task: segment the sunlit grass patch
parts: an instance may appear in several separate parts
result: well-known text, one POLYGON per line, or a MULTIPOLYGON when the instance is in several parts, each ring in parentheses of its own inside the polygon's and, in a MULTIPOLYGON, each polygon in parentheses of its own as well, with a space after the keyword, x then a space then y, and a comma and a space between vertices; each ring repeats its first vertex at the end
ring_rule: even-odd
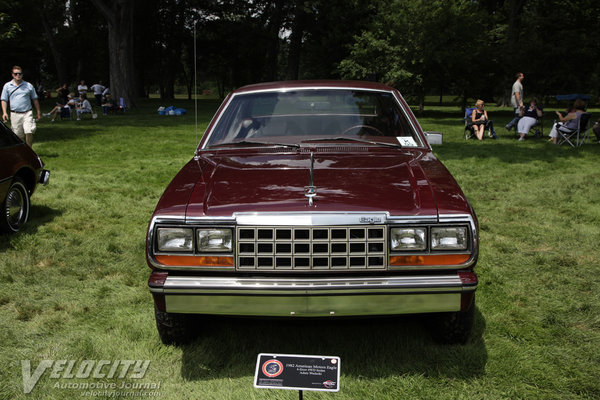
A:
MULTIPOLYGON (((24 394, 20 360, 31 360, 33 368, 42 360, 151 360, 145 381, 161 382, 161 397, 171 399, 292 399, 297 393, 253 389, 252 384, 256 356, 260 351, 342 356, 342 390, 337 394, 305 393, 306 398, 370 399, 478 399, 599 398, 600 280, 598 276, 600 227, 599 146, 588 144, 578 149, 552 146, 543 139, 529 139, 521 144, 500 129, 509 119, 512 110, 493 109, 500 140, 464 141, 461 110, 455 106, 439 107, 419 117, 424 129, 444 132, 444 144, 433 149, 457 179, 478 215, 480 226, 479 282, 474 334, 466 346, 442 346, 433 342, 419 317, 304 322, 210 319, 198 321, 198 339, 182 347, 162 346, 155 329, 152 300, 146 285, 149 272, 144 254, 146 228, 152 211, 168 182, 193 155, 197 139, 192 104, 181 100, 168 104, 152 99, 127 114, 82 121, 40 122, 34 147, 52 172, 50 184, 33 195, 31 219, 21 234, 0 238, 0 399, 71 399, 81 392, 53 389, 57 380, 45 374, 29 397, 24 394), (155 108, 172 104, 189 109, 184 117, 160 117, 155 108)), ((218 101, 201 101, 200 134, 205 129, 218 101)))

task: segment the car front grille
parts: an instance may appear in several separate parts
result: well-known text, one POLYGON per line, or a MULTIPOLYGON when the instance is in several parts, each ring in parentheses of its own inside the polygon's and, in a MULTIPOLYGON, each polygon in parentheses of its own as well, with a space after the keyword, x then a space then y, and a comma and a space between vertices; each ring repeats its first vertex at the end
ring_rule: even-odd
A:
POLYGON ((237 269, 242 270, 289 270, 293 271, 310 270, 369 270, 386 268, 387 242, 387 230, 382 226, 280 227, 248 227, 244 226, 236 229, 237 244, 237 269))

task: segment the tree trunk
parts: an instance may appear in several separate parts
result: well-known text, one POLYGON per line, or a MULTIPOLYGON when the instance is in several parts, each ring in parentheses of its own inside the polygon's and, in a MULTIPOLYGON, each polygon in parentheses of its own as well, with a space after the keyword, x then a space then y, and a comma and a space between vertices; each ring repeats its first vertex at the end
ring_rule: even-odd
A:
POLYGON ((59 85, 66 83, 68 79, 66 71, 60 52, 57 47, 49 25, 43 9, 38 11, 41 19, 44 30, 45 35, 53 57, 55 66, 57 72, 57 76, 59 85))
POLYGON ((136 83, 137 78, 135 74, 133 43, 134 38, 133 29, 133 21, 135 2, 134 0, 91 0, 98 10, 103 14, 107 21, 108 25, 109 60, 110 78, 110 89, 114 99, 123 98, 128 107, 136 107, 136 83))
POLYGON ((269 36, 269 45, 265 52, 265 66, 263 74, 263 81, 272 81, 277 79, 278 73, 278 59, 280 47, 280 41, 279 34, 282 24, 284 9, 284 4, 283 0, 275 0, 273 4, 273 10, 270 16, 269 22, 267 26, 267 32, 269 36))
POLYGON ((194 82, 193 81, 193 77, 188 76, 188 74, 184 66, 182 64, 182 68, 181 68, 184 80, 186 84, 187 94, 187 96, 188 100, 192 100, 192 94, 194 82))
MULTIPOLYGON (((520 54, 521 42, 520 44, 521 26, 521 18, 523 11, 525 0, 510 0, 508 3, 508 11, 507 44, 506 53, 508 56, 508 65, 519 65, 522 61, 520 54)), ((507 71, 513 74, 518 71, 507 71)))
POLYGON ((174 72, 169 68, 164 72, 160 82, 160 89, 161 99, 166 100, 171 100, 175 98, 174 87, 175 81, 174 76, 174 72))
POLYGON ((304 32, 306 17, 304 9, 304 1, 297 1, 292 26, 292 32, 290 36, 290 40, 288 56, 287 79, 297 80, 299 76, 300 55, 302 44, 302 39, 304 32))

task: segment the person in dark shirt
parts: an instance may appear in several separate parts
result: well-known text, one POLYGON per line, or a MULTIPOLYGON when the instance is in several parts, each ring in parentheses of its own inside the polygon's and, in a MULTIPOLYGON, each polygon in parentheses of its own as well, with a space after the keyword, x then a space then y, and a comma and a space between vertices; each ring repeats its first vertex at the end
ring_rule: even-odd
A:
POLYGON ((525 140, 525 136, 529 133, 530 129, 537 123, 537 119, 542 117, 542 109, 538 106, 537 99, 532 98, 527 106, 522 108, 519 114, 520 118, 517 125, 517 131, 520 136, 519 141, 525 140))
POLYGON ((471 126, 478 140, 483 140, 484 133, 486 128, 490 129, 492 137, 495 139, 496 135, 493 128, 493 123, 489 119, 487 112, 484 108, 485 105, 483 100, 477 100, 475 105, 476 107, 472 114, 472 117, 469 125, 471 126))
POLYGON ((66 83, 65 83, 55 91, 58 93, 58 98, 59 102, 63 105, 66 105, 68 102, 68 96, 70 92, 66 83))

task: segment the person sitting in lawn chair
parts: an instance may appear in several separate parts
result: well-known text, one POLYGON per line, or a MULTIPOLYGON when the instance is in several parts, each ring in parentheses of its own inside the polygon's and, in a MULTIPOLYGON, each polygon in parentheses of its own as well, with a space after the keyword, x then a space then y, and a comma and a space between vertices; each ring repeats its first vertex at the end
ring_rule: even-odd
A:
POLYGON ((600 144, 600 119, 598 119, 598 121, 594 123, 592 130, 594 134, 596 137, 598 143, 600 144))
POLYGON ((122 111, 121 107, 117 104, 115 100, 111 98, 110 93, 107 93, 104 100, 102 104, 102 111, 103 115, 108 115, 110 111, 111 112, 115 112, 122 111))
POLYGON ((487 128, 490 136, 497 140, 497 137, 493 127, 493 121, 489 119, 487 112, 484 108, 485 105, 483 100, 477 100, 476 104, 476 108, 474 109, 471 117, 471 121, 469 121, 467 127, 473 131, 478 140, 483 140, 484 133, 487 128))
POLYGON ((87 99, 87 98, 86 94, 81 94, 80 97, 80 104, 76 107, 77 121, 81 120, 81 115, 87 113, 92 114, 92 107, 90 103, 87 99))
POLYGON ((554 123, 553 127, 549 135, 551 141, 555 144, 559 144, 560 135, 559 130, 563 133, 568 133, 578 129, 579 123, 579 119, 584 112, 586 105, 584 101, 578 98, 573 105, 574 106, 568 108, 564 116, 560 112, 556 111, 559 121, 554 123))
POLYGON ((52 117, 50 122, 55 122, 56 118, 61 115, 62 109, 66 106, 68 110, 68 105, 64 105, 59 101, 58 103, 57 101, 55 106, 50 112, 43 114, 43 116, 48 117, 52 117))
POLYGON ((519 114, 520 118, 517 124, 517 131, 520 136, 519 141, 525 141, 525 136, 529 133, 530 129, 538 123, 538 119, 542 118, 542 109, 538 106, 536 98, 532 98, 528 106, 522 108, 519 114))

